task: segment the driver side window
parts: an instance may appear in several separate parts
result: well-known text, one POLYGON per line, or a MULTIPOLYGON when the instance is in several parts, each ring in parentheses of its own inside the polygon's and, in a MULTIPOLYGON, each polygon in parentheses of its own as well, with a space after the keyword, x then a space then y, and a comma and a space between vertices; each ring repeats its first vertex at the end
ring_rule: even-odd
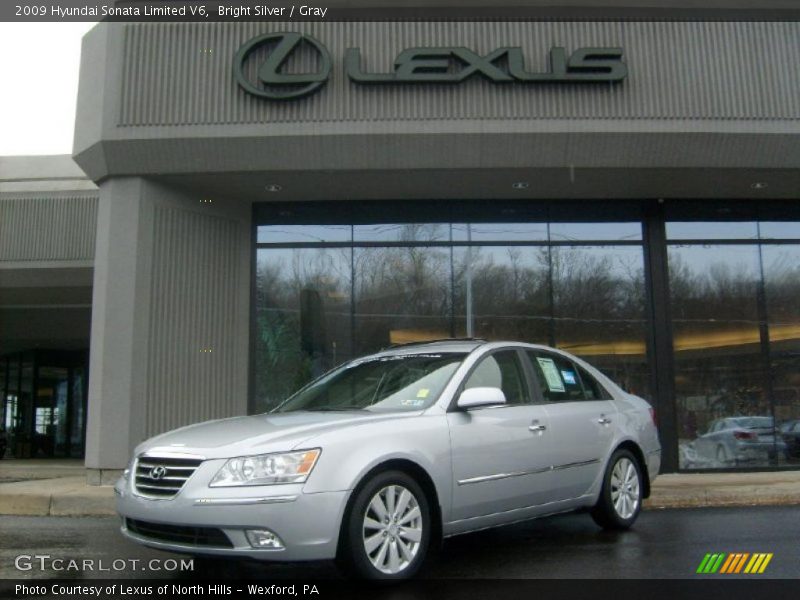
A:
POLYGON ((507 405, 519 405, 529 403, 529 397, 521 366, 514 350, 496 352, 486 357, 481 361, 466 381, 464 389, 469 389, 477 387, 493 387, 500 388, 504 393, 507 405))

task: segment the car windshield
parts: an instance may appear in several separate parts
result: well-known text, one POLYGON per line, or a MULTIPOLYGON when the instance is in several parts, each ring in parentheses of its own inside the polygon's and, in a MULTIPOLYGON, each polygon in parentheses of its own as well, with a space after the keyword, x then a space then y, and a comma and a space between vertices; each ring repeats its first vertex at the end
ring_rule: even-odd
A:
POLYGON ((376 411, 412 411, 427 408, 436 401, 453 374, 465 357, 466 353, 428 353, 424 354, 408 354, 373 357, 353 361, 329 373, 302 389, 278 407, 272 412, 363 410, 376 411))

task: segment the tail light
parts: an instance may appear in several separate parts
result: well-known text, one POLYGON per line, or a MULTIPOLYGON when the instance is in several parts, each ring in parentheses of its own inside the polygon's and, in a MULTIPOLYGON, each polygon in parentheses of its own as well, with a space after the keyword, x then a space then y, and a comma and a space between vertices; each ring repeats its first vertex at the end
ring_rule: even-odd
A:
POLYGON ((651 406, 649 410, 653 425, 657 428, 658 428, 658 423, 655 409, 651 406))
POLYGON ((745 431, 734 431, 733 434, 736 439, 741 440, 753 440, 758 438, 757 434, 753 432, 745 431))

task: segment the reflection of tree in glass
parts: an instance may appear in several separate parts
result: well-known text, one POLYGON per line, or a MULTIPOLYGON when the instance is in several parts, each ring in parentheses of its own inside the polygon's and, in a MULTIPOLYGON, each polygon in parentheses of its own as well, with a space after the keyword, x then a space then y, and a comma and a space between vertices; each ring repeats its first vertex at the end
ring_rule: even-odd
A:
MULTIPOLYGON (((756 323, 756 286, 757 282, 754 263, 732 262, 723 256, 717 260, 700 262, 693 264, 683 252, 672 252, 669 258, 669 276, 673 317, 677 319, 707 320, 712 321, 726 320, 756 323)), ((757 257, 753 254, 753 261, 757 257)))
MULTIPOLYGON (((640 248, 553 247, 552 252, 552 265, 555 313, 556 318, 561 320, 618 321, 632 320, 640 324, 644 316, 645 296, 642 257, 640 248)), ((574 333, 580 333, 578 328, 574 333)))
POLYGON ((256 281, 256 405, 263 410, 281 401, 312 378, 348 357, 347 346, 348 335, 339 335, 342 329, 349 329, 350 259, 351 249, 280 249, 259 251, 256 281), (316 356, 302 350, 301 330, 300 297, 304 289, 317 292, 322 300, 323 317, 333 331, 329 332, 330 343, 316 356), (336 342, 339 354, 333 351, 336 342))
POLYGON ((460 323, 465 323, 467 316, 467 286, 471 284, 473 319, 476 336, 491 339, 505 339, 547 342, 546 322, 550 314, 549 305, 546 248, 494 247, 477 247, 459 250, 455 264, 454 280, 455 284, 454 300, 455 312, 460 323))
MULTIPOLYGON (((450 277, 449 249, 420 246, 357 248, 354 255, 355 307, 357 322, 357 341, 359 353, 376 350, 390 343, 390 331, 404 329, 436 332, 445 336, 449 335, 450 277)), ((416 240, 425 232, 416 231, 417 226, 405 226, 410 230, 403 234, 416 240)))

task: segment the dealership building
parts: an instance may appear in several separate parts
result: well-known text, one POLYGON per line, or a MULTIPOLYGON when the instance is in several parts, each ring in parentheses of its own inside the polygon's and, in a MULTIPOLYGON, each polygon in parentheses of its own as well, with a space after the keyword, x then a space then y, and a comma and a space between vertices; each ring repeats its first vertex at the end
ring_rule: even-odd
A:
POLYGON ((626 19, 613 20, 410 22, 243 22, 99 24, 84 37, 73 157, 0 157, 0 390, 9 457, 84 457, 91 483, 108 483, 127 463, 133 446, 152 435, 193 422, 266 411, 310 379, 341 362, 394 344, 449 336, 547 343, 581 356, 656 407, 666 470, 797 468, 800 463, 800 90, 800 22, 626 19), (735 449, 762 435, 759 452, 735 449))

